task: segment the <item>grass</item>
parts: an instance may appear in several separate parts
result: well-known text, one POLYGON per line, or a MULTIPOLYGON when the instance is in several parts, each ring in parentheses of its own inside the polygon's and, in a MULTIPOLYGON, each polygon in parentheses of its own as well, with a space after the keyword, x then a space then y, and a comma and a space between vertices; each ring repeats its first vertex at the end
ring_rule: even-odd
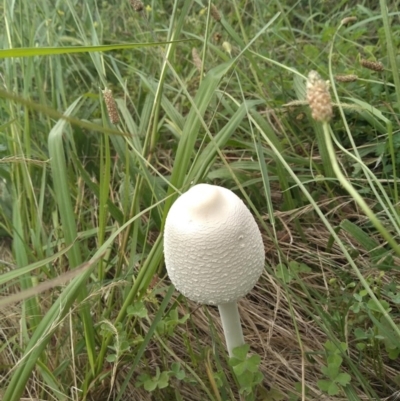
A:
POLYGON ((129 1, 32 1, 2 2, 1 19, 0 163, 0 289, 0 395, 3 400, 245 400, 396 400, 400 383, 399 244, 400 228, 398 174, 400 86, 396 53, 399 43, 397 3, 384 1, 238 1, 214 3, 221 19, 208 3, 184 0, 171 3, 154 0, 137 13, 129 1), (238 303, 250 355, 228 359, 217 309, 194 304, 173 289, 163 266, 162 230, 171 203, 193 184, 202 182, 222 185, 236 192, 250 208, 262 230, 266 253, 265 272, 252 292, 238 303), (314 122, 306 100, 306 76, 313 69, 330 82, 334 113, 330 123, 314 122), (113 93, 119 121, 111 119, 102 93, 108 87, 113 93), (384 71, 373 71, 362 66, 360 59, 383 63, 384 71), (355 82, 341 82, 335 76, 357 74, 355 82), (200 61, 192 61, 192 49, 196 48, 200 61))

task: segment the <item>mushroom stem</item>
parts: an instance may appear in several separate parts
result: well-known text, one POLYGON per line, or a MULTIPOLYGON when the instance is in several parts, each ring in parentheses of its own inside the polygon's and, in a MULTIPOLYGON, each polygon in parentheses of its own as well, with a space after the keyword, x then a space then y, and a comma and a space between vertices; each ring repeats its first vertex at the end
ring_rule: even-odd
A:
POLYGON ((220 315, 225 337, 228 351, 230 357, 234 356, 231 350, 244 344, 244 340, 240 318, 238 310, 238 306, 236 301, 232 302, 218 305, 220 315))

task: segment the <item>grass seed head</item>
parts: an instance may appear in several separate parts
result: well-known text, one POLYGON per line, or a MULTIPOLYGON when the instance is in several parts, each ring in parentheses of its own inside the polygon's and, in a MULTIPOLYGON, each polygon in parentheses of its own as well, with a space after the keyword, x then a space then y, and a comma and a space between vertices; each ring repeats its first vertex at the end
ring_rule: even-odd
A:
POLYGON ((216 32, 213 37, 216 42, 221 42, 219 41, 223 38, 222 37, 221 33, 217 32, 216 32))
POLYGON ((143 5, 142 1, 138 0, 131 0, 130 2, 133 8, 136 12, 140 12, 144 9, 144 5, 143 5))
POLYGON ((110 120, 112 124, 117 124, 120 120, 118 112, 116 103, 111 90, 107 88, 105 88, 102 92, 107 109, 110 120))
POLYGON ((217 8, 214 4, 211 4, 211 7, 210 12, 212 17, 218 22, 222 21, 221 20, 221 16, 217 8))
POLYGON ((230 55, 231 55, 232 51, 232 47, 230 43, 226 41, 225 40, 222 44, 223 49, 230 55))
POLYGON ((328 122, 331 118, 333 113, 332 108, 331 96, 330 96, 328 83, 321 78, 319 74, 315 71, 310 71, 308 77, 306 86, 307 96, 307 100, 309 104, 314 120, 322 122, 328 122))
POLYGON ((342 25, 346 25, 351 23, 357 21, 357 17, 353 16, 349 17, 347 17, 343 19, 342 19, 341 23, 342 25))
POLYGON ((202 69, 202 62, 196 48, 192 48, 192 56, 193 62, 199 72, 201 73, 202 69))
POLYGON ((381 62, 377 61, 373 61, 362 59, 361 58, 360 64, 365 68, 375 71, 379 72, 384 70, 384 66, 381 62))
POLYGON ((357 75, 353 74, 349 74, 345 75, 337 75, 335 76, 335 80, 339 82, 352 82, 357 81, 358 77, 357 75))

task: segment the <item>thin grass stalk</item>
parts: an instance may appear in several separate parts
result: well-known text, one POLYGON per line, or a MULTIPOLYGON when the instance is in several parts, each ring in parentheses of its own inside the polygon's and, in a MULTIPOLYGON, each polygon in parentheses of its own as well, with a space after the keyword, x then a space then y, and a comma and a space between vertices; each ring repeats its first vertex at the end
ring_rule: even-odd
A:
MULTIPOLYGON (((175 187, 179 189, 184 185, 185 179, 190 163, 194 146, 199 130, 201 124, 202 116, 205 112, 223 75, 228 71, 232 63, 228 63, 215 67, 209 71, 200 86, 195 97, 192 101, 192 107, 186 119, 176 153, 173 170, 171 176, 170 183, 175 187)), ((174 198, 169 198, 166 202, 163 214, 165 218, 174 198)), ((176 192, 169 187, 169 195, 176 192)))
POLYGON ((387 123, 388 137, 388 142, 390 154, 392 165, 393 187, 393 195, 395 202, 394 202, 397 206, 397 211, 400 212, 399 197, 398 189, 397 168, 397 163, 396 159, 394 142, 393 135, 393 127, 391 123, 387 123))
POLYGON ((353 269, 358 278, 370 297, 376 304, 385 319, 392 328, 398 337, 400 342, 400 328, 395 323, 387 311, 383 307, 358 268, 345 245, 340 239, 336 231, 331 225, 309 192, 301 181, 269 138, 263 131, 256 121, 252 119, 253 124, 255 125, 270 147, 285 168, 286 170, 301 190, 310 203, 321 220, 330 233, 332 237, 338 245, 346 259, 353 269))
MULTIPOLYGON (((222 14, 220 22, 222 26, 229 36, 240 46, 242 51, 248 46, 236 32, 229 23, 226 18, 222 14)), ((262 96, 263 94, 262 90, 263 86, 259 79, 259 75, 263 76, 258 67, 251 54, 247 50, 246 55, 247 59, 250 64, 250 70, 254 79, 256 83, 256 87, 262 96)), ((273 19, 274 21, 278 17, 279 13, 274 16, 273 19)))
MULTIPOLYGON (((152 112, 152 116, 150 119, 152 122, 145 140, 143 147, 144 151, 151 155, 157 143, 157 138, 159 118, 162 94, 168 68, 172 68, 170 61, 174 53, 176 45, 175 43, 169 43, 167 47, 166 51, 161 50, 161 55, 163 59, 163 62, 161 70, 160 77, 155 96, 152 112), (149 145, 147 142, 149 137, 149 145)), ((175 38, 179 37, 189 10, 192 5, 192 1, 186 0, 185 1, 179 13, 180 17, 179 17, 175 27, 175 18, 177 14, 178 1, 174 0, 172 15, 169 28, 167 41, 173 42, 175 38)))
POLYGON ((212 136, 208 129, 207 134, 210 141, 193 163, 190 171, 186 179, 190 182, 200 182, 205 179, 217 155, 224 161, 224 158, 221 150, 229 140, 239 126, 249 109, 251 109, 259 104, 259 101, 253 101, 245 100, 245 102, 239 105, 237 109, 229 119, 225 126, 223 126, 215 136, 212 136))
MULTIPOLYGON (((100 186, 99 209, 99 215, 98 222, 99 220, 98 233, 98 245, 104 243, 107 222, 108 210, 107 205, 107 201, 109 197, 110 179, 111 162, 110 161, 110 148, 108 135, 105 133, 101 140, 100 161, 100 181, 99 188, 100 186)), ((105 278, 105 268, 104 261, 100 261, 99 265, 98 274, 98 278, 99 282, 103 282, 105 278)))
MULTIPOLYGON (((397 104, 397 110, 400 110, 400 79, 396 53, 394 48, 393 41, 393 33, 391 30, 388 12, 388 9, 386 0, 381 0, 379 1, 381 13, 386 42, 388 58, 389 58, 390 64, 392 71, 393 79, 396 90, 397 104)), ((397 178, 396 167, 396 158, 394 153, 395 151, 393 141, 393 130, 391 124, 388 128, 388 138, 389 144, 390 154, 392 161, 392 171, 394 182, 394 192, 395 202, 397 206, 399 202, 397 178)), ((397 207, 397 211, 399 211, 400 206, 397 207)))
POLYGON ((286 65, 271 58, 266 57, 262 55, 251 50, 248 51, 253 55, 256 56, 260 59, 270 64, 276 65, 277 66, 282 69, 287 71, 300 77, 303 79, 307 78, 306 77, 294 68, 286 66, 286 65))
POLYGON ((388 13, 388 8, 386 0, 379 0, 380 8, 384 30, 387 48, 387 52, 390 63, 391 68, 394 82, 396 90, 397 104, 397 110, 400 110, 400 78, 398 70, 398 65, 396 59, 397 49, 395 52, 393 41, 393 35, 391 31, 389 18, 388 13))
POLYGON ((38 359, 37 362, 37 366, 40 373, 45 383, 51 390, 52 396, 60 401, 64 401, 65 399, 65 394, 61 387, 60 389, 60 384, 59 382, 51 370, 51 367, 47 365, 45 361, 38 359))
MULTIPOLYGON (((28 241, 25 240, 24 225, 23 227, 22 217, 27 215, 23 211, 25 205, 24 198, 15 187, 14 191, 16 199, 13 209, 13 247, 17 265, 21 268, 28 266, 29 262, 27 251, 27 245, 28 241)), ((35 329, 41 321, 42 315, 41 309, 38 302, 38 300, 35 296, 34 298, 29 299, 24 302, 22 320, 22 327, 35 329)), ((29 274, 20 277, 21 290, 28 290, 34 286, 33 278, 33 274, 29 274)))
MULTIPOLYGON (((254 139, 259 163, 263 181, 263 187, 265 191, 265 194, 267 201, 269 220, 273 233, 273 237, 276 241, 277 245, 277 249, 279 249, 279 245, 277 240, 277 236, 276 227, 273 208, 271 196, 271 190, 269 182, 269 176, 268 171, 263 154, 260 138, 256 138, 258 140, 254 139)), ((301 352, 303 362, 305 359, 305 354, 303 345, 301 339, 301 337, 296 318, 294 312, 293 306, 287 285, 283 282, 284 288, 288 295, 287 298, 290 310, 290 313, 295 330, 297 339, 301 352)), ((305 401, 305 395, 306 387, 304 384, 304 369, 302 369, 302 384, 301 391, 302 401, 305 401)), ((282 267, 282 254, 279 250, 278 255, 279 263, 282 267)))
MULTIPOLYGON (((283 26, 288 29, 292 42, 291 41, 291 46, 296 46, 294 47, 298 48, 298 39, 297 41, 298 36, 297 32, 295 32, 288 16, 290 13, 295 7, 295 5, 288 9, 290 10, 285 10, 284 6, 286 6, 287 5, 280 0, 274 0, 276 7, 279 11, 281 13, 283 22, 282 26, 283 26)), ((314 18, 309 18, 308 22, 307 20, 307 25, 310 25, 310 31, 314 33, 314 28, 313 26, 314 22, 314 18)), ((312 8, 310 4, 310 13, 312 13, 313 7, 312 8)))
MULTIPOLYGON (((71 283, 66 287, 47 313, 43 318, 33 334, 25 350, 24 357, 17 366, 6 390, 3 395, 2 401, 19 401, 21 396, 25 389, 26 384, 36 364, 37 360, 43 353, 54 332, 62 321, 69 311, 71 306, 79 297, 98 260, 103 257, 107 250, 114 242, 118 235, 137 219, 150 210, 146 209, 138 215, 128 221, 112 234, 95 253, 89 261, 79 267, 85 267, 82 273, 75 277, 71 283)), ((138 280, 140 276, 148 281, 151 280, 152 272, 147 267, 151 260, 151 255, 156 255, 154 263, 156 266, 162 256, 162 248, 155 246, 154 251, 147 260, 138 277, 136 285, 137 290, 141 290, 141 285, 146 281, 138 280)), ((85 395, 89 386, 87 382, 82 384, 83 390, 83 395, 85 395)), ((68 252, 73 249, 73 245, 69 245, 68 252)), ((89 371, 87 376, 92 377, 89 371)))
POLYGON ((334 143, 341 152, 360 165, 367 177, 367 182, 371 183, 371 188, 375 196, 386 215, 392 224, 398 235, 400 235, 400 215, 397 214, 395 207, 392 203, 382 185, 377 178, 363 162, 359 158, 342 146, 335 136, 332 137, 334 143), (381 192, 381 194, 379 193, 373 184, 373 181, 375 181, 377 186, 381 192))
MULTIPOLYGON (((17 269, 10 270, 9 272, 3 273, 0 276, 0 286, 5 285, 5 284, 14 280, 34 270, 39 269, 48 264, 50 264, 62 256, 70 249, 71 245, 69 247, 65 247, 60 251, 54 254, 49 257, 36 262, 17 269)), ((5 302, 8 301, 11 296, 12 299, 12 295, 5 298, 0 299, 0 307, 8 304, 5 302)))
POLYGON ((323 168, 323 173, 325 178, 329 179, 335 177, 334 171, 332 170, 332 166, 330 162, 329 161, 329 155, 324 137, 324 133, 321 127, 317 122, 313 121, 312 122, 314 130, 314 131, 318 135, 316 135, 318 147, 318 151, 321 157, 323 168))
MULTIPOLYGON (((141 146, 136 150, 136 139, 133 139, 133 143, 128 142, 128 138, 124 138, 112 136, 111 140, 120 158, 125 166, 125 171, 126 177, 136 177, 133 194, 130 198, 130 202, 129 209, 125 216, 125 220, 139 214, 140 210, 140 203, 143 197, 143 191, 146 190, 143 182, 147 181, 149 186, 155 185, 148 168, 152 169, 158 176, 159 174, 149 162, 145 159, 141 152, 141 146), (135 167, 138 163, 139 167, 135 167)), ((120 255, 127 253, 130 255, 129 265, 134 266, 134 261, 137 256, 137 249, 140 242, 139 237, 141 230, 139 223, 135 223, 131 229, 124 232, 122 236, 121 244, 119 250, 120 255), (129 239, 130 238, 129 250, 127 251, 129 239)), ((117 265, 117 272, 121 272, 121 266, 124 261, 121 256, 117 265)), ((164 194, 165 192, 156 187, 153 192, 159 194, 164 194)), ((143 253, 147 247, 145 241, 142 245, 143 253)), ((159 202, 156 207, 161 207, 159 202)), ((159 177, 166 180, 166 177, 159 177)), ((105 339, 103 342, 109 340, 105 339)), ((110 306, 112 305, 110 300, 110 306)))
MULTIPOLYGON (((207 395, 211 401, 216 401, 212 394, 211 393, 206 386, 204 382, 189 365, 184 363, 176 354, 165 342, 157 332, 155 332, 155 336, 157 339, 157 341, 161 343, 163 347, 174 360, 176 360, 180 361, 184 365, 185 369, 187 369, 197 381, 197 382, 201 387, 207 395)), ((218 399, 218 393, 216 390, 216 396, 218 399)))
MULTIPOLYGON (((134 145, 129 143, 120 137, 111 136, 111 139, 115 148, 123 161, 131 176, 137 178, 131 205, 130 216, 135 216, 130 219, 137 220, 135 219, 144 212, 140 212, 139 203, 142 197, 143 186, 142 182, 146 180, 151 184, 150 173, 146 167, 154 168, 143 157, 141 153, 137 150, 134 145), (135 165, 139 163, 141 173, 138 175, 135 165), (128 145, 130 145, 132 150, 130 151, 128 145)), ((124 302, 116 319, 115 322, 121 322, 126 316, 126 311, 128 307, 134 303, 134 299, 138 296, 139 291, 144 292, 148 286, 159 264, 162 257, 162 245, 159 238, 153 246, 137 276, 133 286, 124 298, 124 302), (150 269, 149 265, 153 266, 150 269)), ((122 245, 120 249, 121 255, 127 247, 129 236, 131 234, 130 255, 130 265, 133 266, 133 260, 137 254, 137 249, 139 230, 139 222, 133 226, 133 232, 130 230, 126 230, 123 235, 122 245)), ((96 371, 98 375, 103 368, 108 347, 112 339, 111 334, 103 339, 97 359, 96 364, 96 371)), ((92 378, 91 373, 85 376, 84 384, 84 388, 88 388, 92 378)), ((164 202, 163 198, 152 206, 156 208, 164 202)), ((144 243, 143 249, 147 248, 144 243)), ((110 300, 110 306, 112 305, 110 300)))
MULTIPOLYGON (((163 255, 162 236, 160 235, 151 250, 139 272, 136 279, 118 314, 114 321, 114 325, 121 322, 125 319, 128 307, 134 303, 136 297, 139 296, 138 301, 140 298, 140 293, 147 288, 156 271, 158 266, 162 259, 163 255)), ((102 370, 107 351, 112 339, 112 335, 108 335, 104 340, 98 353, 96 373, 99 374, 102 370)), ((87 375, 86 380, 86 387, 87 387, 91 378, 87 375)))
MULTIPOLYGON (((128 144, 129 143, 125 142, 125 156, 123 160, 125 170, 124 173, 125 175, 124 180, 125 192, 124 199, 122 199, 122 203, 124 214, 124 221, 126 221, 132 216, 136 214, 132 212, 132 207, 137 203, 134 201, 130 203, 130 194, 128 188, 130 188, 130 167, 131 159, 129 149, 128 144)), ((136 254, 139 225, 136 223, 131 231, 131 250, 133 254, 136 254)), ((107 311, 105 316, 109 316, 112 311, 114 299, 114 293, 116 289, 113 288, 111 295, 108 300, 107 305, 107 311)), ((120 257, 116 266, 116 270, 115 277, 120 277, 124 261, 124 257, 120 257)), ((120 249, 119 248, 120 255, 124 255, 126 251, 127 235, 124 235, 123 238, 120 249)), ((131 263, 130 266, 134 266, 131 263)))
POLYGON ((63 292, 47 313, 43 318, 33 334, 24 351, 24 356, 19 362, 9 383, 3 395, 2 401, 19 401, 22 395, 25 390, 26 384, 33 371, 38 360, 42 355, 55 330, 68 311, 75 300, 82 287, 82 283, 89 277, 91 270, 88 270, 81 275, 77 277, 63 292))
MULTIPOLYGON (((18 48, 13 48, 0 50, 0 59, 6 59, 22 57, 50 56, 53 55, 70 55, 80 53, 86 53, 90 54, 92 53, 107 52, 115 50, 136 49, 147 47, 156 47, 173 43, 187 42, 187 39, 182 39, 172 42, 162 41, 150 43, 132 43, 126 44, 104 45, 91 45, 79 46, 57 47, 45 47, 41 48, 37 47, 31 48, 24 47, 18 48)), ((104 87, 106 83, 104 80, 104 87)))
POLYGON ((343 174, 337 162, 335 153, 331 137, 333 134, 328 123, 324 121, 323 126, 325 139, 329 155, 333 170, 341 185, 343 186, 356 202, 367 216, 375 227, 380 233, 385 240, 389 243, 394 251, 400 256, 400 246, 392 236, 386 229, 381 222, 367 204, 364 199, 353 186, 347 178, 343 174))
MULTIPOLYGON (((276 164, 276 169, 280 187, 282 192, 283 198, 283 210, 292 210, 296 209, 296 205, 291 190, 291 186, 289 182, 286 169, 280 161, 280 157, 273 151, 273 157, 276 164)), ((278 151, 280 155, 284 152, 281 144, 278 138, 270 126, 258 112, 254 110, 250 110, 249 116, 252 123, 256 122, 256 126, 260 127, 265 135, 267 135, 269 139, 274 145, 274 146, 278 151)), ((305 239, 302 227, 300 223, 298 218, 295 218, 295 223, 296 229, 300 236, 305 239)))
MULTIPOLYGON (((281 188, 285 202, 284 205, 284 209, 289 210, 295 209, 295 203, 290 190, 286 175, 284 169, 278 161, 277 164, 277 171, 281 188)), ((282 151, 280 142, 274 132, 268 124, 261 118, 259 118, 259 123, 264 125, 269 133, 272 139, 275 143, 278 148, 282 151)), ((247 103, 246 103, 244 94, 239 76, 235 69, 235 74, 239 85, 243 101, 246 108, 248 107, 247 103)), ((304 239, 305 237, 301 226, 298 219, 296 217, 295 221, 295 225, 298 233, 304 239)), ((253 141, 256 150, 257 148, 256 137, 253 133, 253 141)), ((259 114, 253 111, 253 118, 260 117, 259 114)), ((251 132, 253 132, 253 126, 249 120, 251 132)), ((250 42, 250 43, 254 43, 254 39, 250 42)), ((249 114, 249 110, 247 108, 247 114, 249 114)), ((263 33, 266 29, 264 26, 263 33)), ((247 199, 249 203, 249 199, 247 199)))
MULTIPOLYGON (((66 245, 73 244, 68 254, 69 264, 72 269, 82 264, 80 245, 76 243, 77 233, 74 210, 72 205, 68 181, 67 169, 64 150, 63 139, 63 130, 67 122, 61 119, 50 132, 48 142, 54 189, 55 194, 61 221, 63 228, 63 232, 66 245)), ((88 303, 83 303, 81 311, 81 315, 84 326, 85 338, 89 360, 92 372, 94 371, 95 358, 94 327, 90 313, 90 309, 88 303)), ((77 99, 66 111, 67 115, 72 113, 79 105, 81 99, 77 99)), ((81 302, 87 297, 87 290, 83 286, 80 294, 77 300, 81 302)))
MULTIPOLYGON (((83 180, 87 188, 98 198, 100 198, 100 194, 101 192, 99 187, 92 179, 87 172, 78 158, 76 154, 72 153, 71 158, 74 164, 79 171, 79 175, 83 180)), ((115 221, 120 225, 124 223, 122 211, 113 203, 111 199, 107 198, 107 208, 109 212, 115 221)))
MULTIPOLYGON (((115 135, 122 136, 121 132, 114 128, 102 127, 104 126, 96 124, 86 121, 84 121, 61 112, 57 110, 50 107, 45 106, 29 99, 24 98, 6 90, 0 88, 0 98, 6 99, 11 102, 16 102, 19 104, 28 106, 29 109, 37 112, 42 113, 48 117, 48 118, 59 119, 66 121, 73 125, 88 129, 90 131, 107 133, 115 135)), ((1 49, 0 51, 0 59, 1 57, 1 49)))
POLYGON ((203 46, 202 55, 203 55, 202 59, 201 68, 199 76, 199 83, 201 84, 205 71, 205 59, 208 52, 209 43, 210 39, 211 24, 212 18, 211 16, 212 12, 212 4, 213 6, 212 0, 208 0, 208 2, 206 24, 204 35, 205 41, 204 39, 203 46))
POLYGON ((120 401, 125 394, 125 390, 128 385, 139 362, 151 338, 152 338, 158 324, 161 320, 175 289, 173 285, 171 285, 166 293, 162 302, 146 335, 138 350, 137 350, 135 358, 126 376, 124 381, 120 387, 117 397, 115 401, 120 401))
MULTIPOLYGON (((388 217, 392 222, 397 231, 400 229, 400 217, 397 211, 397 207, 394 207, 386 192, 381 184, 376 177, 362 161, 349 127, 347 121, 337 90, 335 83, 332 64, 333 56, 333 52, 335 41, 340 30, 343 25, 343 20, 335 32, 329 51, 329 61, 328 65, 329 69, 329 76, 331 81, 332 89, 347 135, 355 155, 353 155, 338 144, 342 150, 352 158, 356 160, 361 167, 367 179, 369 185, 375 195, 385 210, 388 217), (381 192, 386 202, 382 202, 382 199, 375 187, 374 182, 381 192), (387 212, 386 204, 390 211, 391 212, 387 212), (392 221, 396 220, 397 224, 392 221)), ((389 120, 385 119, 389 142, 392 161, 395 156, 393 154, 394 151, 392 129, 391 123, 389 120)), ((394 184, 394 193, 398 195, 398 184, 395 179, 394 184)), ((395 178, 396 176, 395 167, 393 167, 393 172, 395 178)), ((399 202, 396 197, 396 204, 399 202)))
MULTIPOLYGON (((12 210, 13 232, 13 252, 18 266, 21 267, 27 266, 29 262, 29 253, 31 252, 28 245, 32 242, 27 237, 28 232, 38 226, 35 223, 37 213, 34 209, 36 203, 36 199, 33 194, 33 186, 26 161, 23 156, 21 162, 12 166, 10 174, 13 183, 12 188, 12 195, 14 202, 12 210), (24 220, 29 221, 29 227, 24 226, 24 220)), ((22 326, 28 330, 30 328, 35 329, 41 320, 42 314, 40 306, 36 298, 32 298, 24 302, 22 321, 22 326)), ((22 145, 20 137, 21 133, 16 124, 11 124, 11 136, 8 141, 9 147, 12 151, 14 155, 25 155, 25 151, 22 145)), ((20 278, 21 289, 26 290, 34 286, 33 275, 29 275, 20 278)), ((18 111, 14 103, 9 103, 9 109, 11 118, 17 120, 18 111)), ((25 332, 25 339, 29 338, 28 332, 25 332)))
MULTIPOLYGON (((170 60, 176 47, 174 43, 168 43, 166 52, 161 51, 163 62, 160 78, 158 83, 149 120, 148 129, 143 146, 141 144, 142 154, 143 158, 148 153, 148 162, 150 162, 154 148, 157 142, 159 119, 159 113, 161 108, 162 94, 167 72, 167 67, 172 68, 170 60)), ((170 23, 170 27, 168 33, 168 40, 175 37, 178 37, 181 31, 188 11, 192 4, 190 1, 185 1, 183 9, 181 11, 180 16, 175 27, 176 8, 178 3, 174 1, 174 9, 170 23)), ((131 204, 131 208, 130 215, 140 210, 139 205, 142 194, 145 174, 138 176, 134 190, 133 200, 131 204)), ((131 260, 135 257, 136 253, 137 236, 139 227, 136 226, 134 240, 131 244, 131 260)), ((125 249, 128 242, 129 230, 124 235, 121 248, 125 249)), ((137 159, 144 172, 148 173, 141 159, 137 159)), ((108 337, 105 342, 109 341, 108 337)), ((150 187, 151 185, 149 180, 150 187)))
MULTIPOLYGON (((382 224, 366 203, 366 202, 342 173, 336 159, 331 138, 332 133, 328 123, 324 121, 323 127, 332 166, 337 177, 342 186, 346 189, 370 220, 375 227, 391 246, 394 251, 400 256, 400 246, 382 224)), ((379 310, 397 335, 400 341, 400 330, 388 313, 376 297, 369 285, 353 261, 353 266, 360 281, 370 296, 375 302, 379 310)))
POLYGON ((41 183, 40 190, 35 219, 35 232, 34 236, 36 239, 34 246, 38 251, 40 258, 44 258, 46 250, 41 249, 41 244, 46 244, 49 240, 44 227, 45 225, 43 219, 43 215, 45 198, 47 187, 47 179, 46 181, 47 173, 47 169, 43 168, 41 183))
MULTIPOLYGON (((74 20, 75 24, 78 29, 80 36, 86 45, 92 42, 92 44, 98 45, 99 43, 96 32, 93 28, 91 31, 91 40, 88 39, 86 35, 86 29, 82 24, 80 16, 77 14, 75 5, 69 0, 65 0, 67 5, 74 20)), ((89 53, 90 56, 98 74, 98 78, 99 78, 101 82, 103 87, 107 86, 105 75, 106 76, 104 64, 102 55, 98 52, 95 53, 89 53)), ((91 18, 92 22, 91 26, 93 26, 93 21, 91 17, 93 12, 90 8, 88 2, 84 2, 88 10, 87 15, 91 18)))
MULTIPOLYGON (((321 305, 325 305, 326 299, 321 297, 319 300, 315 293, 310 293, 304 281, 296 275, 297 283, 307 296, 308 297, 299 296, 297 292, 287 293, 301 306, 303 311, 309 316, 318 316, 321 318, 314 320, 315 324, 327 335, 328 339, 334 343, 339 350, 342 339, 336 331, 330 329, 333 325, 331 321, 331 316, 321 305), (303 299, 307 299, 311 304, 314 309, 311 310, 303 299)), ((358 364, 353 362, 351 358, 347 352, 342 352, 343 357, 365 391, 368 392, 373 399, 377 399, 377 396, 375 392, 371 387, 370 383, 364 377, 358 368, 358 364)), ((283 281, 282 285, 288 287, 283 281)))
MULTIPOLYGON (((173 187, 181 189, 185 181, 185 177, 190 163, 192 153, 199 129, 202 124, 207 132, 208 128, 203 119, 202 116, 207 108, 221 79, 258 38, 271 26, 280 14, 276 14, 241 51, 237 57, 231 61, 218 66, 209 71, 202 82, 194 99, 190 95, 186 89, 182 80, 176 73, 174 76, 182 87, 192 106, 190 111, 186 119, 182 132, 182 136, 179 142, 171 177, 168 195, 172 194, 173 187)), ((176 196, 168 199, 166 202, 163 215, 163 225, 169 209, 176 196)))
MULTIPOLYGON (((229 23, 226 18, 222 14, 220 23, 229 36, 239 45, 241 49, 241 53, 245 53, 247 62, 251 63, 250 64, 250 70, 256 84, 256 87, 262 97, 264 97, 264 93, 262 88, 268 88, 268 82, 261 82, 259 77, 263 77, 265 74, 261 71, 257 63, 253 57, 253 54, 260 56, 256 53, 253 53, 250 49, 250 44, 254 42, 254 38, 246 44, 244 40, 240 37, 229 23)), ((280 12, 275 14, 261 30, 263 33, 280 17, 280 12)), ((240 15, 238 17, 240 20, 240 15)), ((256 35, 257 37, 260 35, 256 35)))

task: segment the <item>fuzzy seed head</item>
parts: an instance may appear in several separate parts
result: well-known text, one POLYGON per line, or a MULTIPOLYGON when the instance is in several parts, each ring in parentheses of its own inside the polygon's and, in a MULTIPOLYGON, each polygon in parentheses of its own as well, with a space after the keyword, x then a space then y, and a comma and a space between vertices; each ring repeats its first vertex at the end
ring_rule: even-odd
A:
POLYGON ((362 58, 360 62, 363 67, 371 70, 379 72, 384 70, 384 66, 381 62, 377 61, 371 61, 363 59, 362 58))
POLYGON ((222 21, 221 20, 221 16, 217 8, 214 4, 211 4, 211 6, 210 13, 213 18, 218 22, 222 21))
POLYGON ((347 17, 342 20, 341 23, 342 25, 346 25, 351 23, 357 21, 357 17, 353 16, 349 17, 347 17))
POLYGON ((102 92, 106 106, 109 117, 112 124, 117 124, 120 120, 118 112, 116 103, 111 90, 107 88, 105 88, 102 92))
POLYGON ((346 75, 337 75, 335 76, 335 80, 339 82, 352 82, 357 81, 358 77, 357 75, 353 74, 350 74, 346 75))
POLYGON ((196 48, 193 48, 192 51, 192 56, 193 62, 199 72, 201 73, 202 69, 202 62, 196 48))
POLYGON ((217 32, 214 34, 214 40, 217 42, 221 42, 219 41, 223 38, 222 37, 221 33, 217 32))
POLYGON ((316 121, 324 122, 328 122, 331 118, 333 113, 332 108, 331 96, 330 96, 328 83, 325 81, 323 81, 319 74, 315 71, 311 71, 308 76, 306 87, 307 95, 307 100, 309 104, 311 110, 312 116, 316 121))
POLYGON ((133 8, 136 12, 140 12, 144 9, 144 5, 143 5, 142 1, 138 0, 131 0, 130 2, 133 8))
POLYGON ((231 55, 232 51, 232 47, 230 43, 226 41, 225 40, 222 44, 222 46, 226 52, 230 55, 231 55))

